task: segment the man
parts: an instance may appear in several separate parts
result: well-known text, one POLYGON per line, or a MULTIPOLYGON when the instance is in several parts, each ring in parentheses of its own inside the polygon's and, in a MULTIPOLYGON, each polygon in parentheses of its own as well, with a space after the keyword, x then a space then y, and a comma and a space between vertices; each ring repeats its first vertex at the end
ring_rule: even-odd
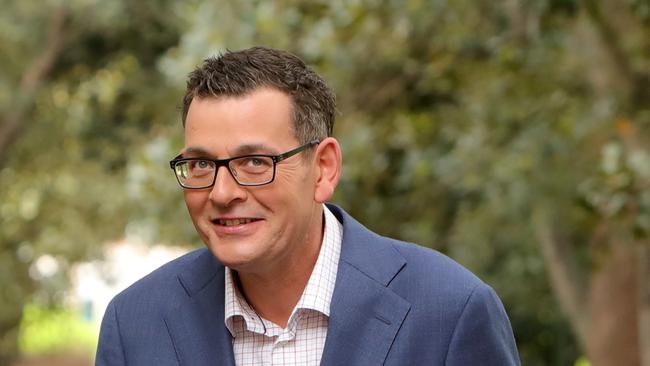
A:
POLYGON ((194 251, 165 265, 114 297, 103 318, 96 365, 516 365, 520 364, 508 317, 493 290, 452 260, 432 250, 386 238, 370 232, 337 206, 327 204, 341 176, 341 147, 331 135, 335 112, 335 97, 323 80, 298 58, 286 52, 264 48, 252 48, 209 59, 190 75, 183 105, 184 149, 170 164, 183 191, 187 207, 195 227, 207 248, 194 251))

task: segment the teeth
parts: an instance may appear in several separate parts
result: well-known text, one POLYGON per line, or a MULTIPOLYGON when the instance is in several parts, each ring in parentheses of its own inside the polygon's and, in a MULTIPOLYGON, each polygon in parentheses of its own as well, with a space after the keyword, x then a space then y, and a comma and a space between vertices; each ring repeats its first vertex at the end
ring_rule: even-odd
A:
POLYGON ((251 223, 252 219, 247 218, 244 218, 240 219, 230 219, 226 220, 220 219, 218 220, 219 224, 227 226, 233 226, 237 225, 251 223))

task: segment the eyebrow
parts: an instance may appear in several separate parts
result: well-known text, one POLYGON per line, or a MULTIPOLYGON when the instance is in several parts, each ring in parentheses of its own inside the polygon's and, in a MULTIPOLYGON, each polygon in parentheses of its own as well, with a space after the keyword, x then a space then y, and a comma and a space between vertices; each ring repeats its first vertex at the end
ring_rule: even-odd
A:
MULTIPOLYGON (((276 155, 280 153, 276 149, 272 148, 267 145, 259 143, 260 144, 247 144, 241 145, 235 148, 231 157, 253 154, 267 154, 276 155)), ((182 151, 180 155, 184 157, 187 155, 213 157, 214 155, 210 153, 205 149, 201 147, 188 147, 182 151)))
POLYGON ((189 147, 185 149, 183 149, 179 155, 184 157, 189 154, 189 155, 204 156, 209 156, 210 154, 205 149, 198 147, 189 147))

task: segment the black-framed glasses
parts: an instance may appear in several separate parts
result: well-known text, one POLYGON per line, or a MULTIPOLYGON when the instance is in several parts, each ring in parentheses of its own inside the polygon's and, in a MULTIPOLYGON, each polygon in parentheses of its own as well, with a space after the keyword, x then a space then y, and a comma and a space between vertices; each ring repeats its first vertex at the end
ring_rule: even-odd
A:
POLYGON ((170 161, 170 166, 173 171, 179 183, 183 188, 192 189, 204 189, 213 186, 216 180, 217 172, 221 166, 226 166, 231 175, 239 185, 246 186, 258 186, 268 184, 274 180, 277 163, 301 152, 306 149, 319 144, 319 140, 313 140, 303 145, 279 155, 259 154, 244 155, 226 159, 184 158, 180 155, 170 161))

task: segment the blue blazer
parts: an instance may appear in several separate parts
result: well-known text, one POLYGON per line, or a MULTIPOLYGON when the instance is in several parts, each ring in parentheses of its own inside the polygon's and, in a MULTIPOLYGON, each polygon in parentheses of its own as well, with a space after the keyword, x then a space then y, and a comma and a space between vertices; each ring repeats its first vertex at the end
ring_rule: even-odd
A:
MULTIPOLYGON (((433 250, 383 237, 371 232, 338 207, 329 205, 330 209, 343 225, 343 237, 339 268, 331 305, 331 313, 321 365, 432 365, 465 366, 472 365, 503 366, 520 364, 511 326, 500 300, 492 289, 454 261, 433 250)), ((234 365, 232 338, 224 324, 224 268, 207 249, 199 249, 168 263, 137 282, 115 297, 108 306, 103 319, 95 365, 102 366, 170 365, 179 366, 234 365)))

